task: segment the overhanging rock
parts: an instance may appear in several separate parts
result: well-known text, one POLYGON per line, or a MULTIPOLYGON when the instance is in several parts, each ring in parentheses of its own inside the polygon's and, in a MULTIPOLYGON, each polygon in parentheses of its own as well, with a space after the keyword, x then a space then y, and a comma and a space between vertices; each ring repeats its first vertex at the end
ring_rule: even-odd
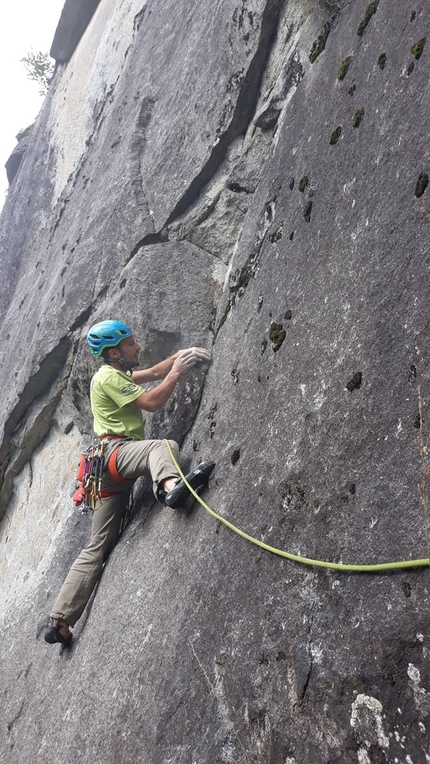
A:
POLYGON ((85 30, 100 1, 101 0, 66 0, 61 15, 54 37, 50 52, 50 56, 58 63, 63 63, 69 61, 85 30))

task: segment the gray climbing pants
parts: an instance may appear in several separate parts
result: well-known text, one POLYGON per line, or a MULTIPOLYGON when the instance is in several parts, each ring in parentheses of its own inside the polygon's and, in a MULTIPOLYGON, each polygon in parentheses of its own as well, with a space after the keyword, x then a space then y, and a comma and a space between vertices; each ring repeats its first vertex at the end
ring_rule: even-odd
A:
MULTIPOLYGON (((143 475, 150 474, 152 478, 154 494, 156 498, 159 484, 166 478, 179 476, 170 456, 164 441, 157 440, 143 441, 128 440, 119 446, 116 465, 120 476, 131 481, 127 484, 119 483, 105 473, 102 490, 107 492, 116 491, 115 495, 101 499, 101 506, 94 511, 91 534, 88 544, 81 552, 71 567, 53 607, 51 617, 65 619, 72 628, 81 615, 101 574, 104 564, 118 539, 122 520, 126 511, 129 496, 134 480, 143 475)), ((114 449, 118 447, 118 441, 108 441, 105 451, 106 462, 114 449)), ((179 447, 173 440, 169 442, 175 457, 179 462, 179 447)))

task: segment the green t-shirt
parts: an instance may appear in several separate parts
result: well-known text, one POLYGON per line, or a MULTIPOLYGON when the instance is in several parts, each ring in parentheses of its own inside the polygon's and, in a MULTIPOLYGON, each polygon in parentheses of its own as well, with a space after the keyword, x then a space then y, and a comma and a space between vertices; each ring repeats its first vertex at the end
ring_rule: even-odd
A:
POLYGON ((141 395, 143 391, 141 387, 132 381, 130 372, 119 371, 108 365, 104 365, 96 373, 92 379, 90 392, 91 406, 94 418, 94 431, 99 436, 109 433, 131 437, 137 440, 144 440, 144 424, 141 410, 130 404, 141 395))

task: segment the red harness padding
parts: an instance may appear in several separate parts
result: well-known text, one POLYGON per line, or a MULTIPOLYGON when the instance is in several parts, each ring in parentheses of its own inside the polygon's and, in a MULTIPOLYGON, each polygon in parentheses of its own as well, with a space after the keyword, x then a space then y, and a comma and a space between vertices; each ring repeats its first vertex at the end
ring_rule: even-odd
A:
MULTIPOLYGON (((85 492, 84 487, 82 481, 78 481, 79 484, 71 499, 74 501, 75 506, 79 506, 83 503, 85 496, 85 492)), ((102 491, 98 494, 100 498, 107 498, 118 494, 120 491, 115 491, 110 492, 106 491, 102 491)))
POLYGON ((134 479, 131 481, 122 477, 119 472, 117 468, 117 462, 118 452, 121 444, 120 443, 116 449, 112 452, 107 461, 106 467, 107 471, 112 478, 118 482, 125 483, 134 482, 134 479))
MULTIPOLYGON (((85 470, 87 453, 83 452, 80 456, 80 460, 76 478, 78 482, 78 487, 72 496, 75 506, 79 506, 83 503, 85 496, 85 491, 83 483, 83 479, 85 474, 85 470)), ((117 457, 121 442, 118 445, 110 455, 106 464, 106 470, 110 476, 112 478, 117 482, 125 484, 134 481, 123 478, 120 474, 117 467, 117 457)), ((102 491, 98 494, 100 498, 106 498, 117 495, 120 491, 102 491)))
POLYGON ((85 493, 82 481, 80 481, 82 480, 78 481, 78 487, 74 493, 72 497, 72 499, 74 503, 77 507, 81 505, 84 500, 85 494, 85 493))

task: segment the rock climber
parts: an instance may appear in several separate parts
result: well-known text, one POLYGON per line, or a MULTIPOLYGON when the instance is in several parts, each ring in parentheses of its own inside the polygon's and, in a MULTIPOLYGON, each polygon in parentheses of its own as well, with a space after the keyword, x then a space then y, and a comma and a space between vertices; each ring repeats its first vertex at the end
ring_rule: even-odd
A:
MULTIPOLYGON (((53 607, 45 637, 48 643, 70 644, 72 637, 69 627, 73 627, 81 615, 101 574, 105 561, 117 541, 132 485, 137 478, 145 474, 151 474, 155 499, 171 508, 181 507, 190 494, 185 484, 180 478, 163 440, 145 440, 142 410, 154 412, 160 409, 170 398, 177 384, 196 364, 210 361, 211 355, 206 349, 197 347, 180 350, 170 357, 148 369, 132 371, 138 366, 140 348, 130 328, 118 320, 105 320, 92 327, 88 333, 87 342, 92 354, 105 362, 92 378, 90 396, 95 432, 103 445, 105 469, 102 480, 103 498, 93 513, 91 538, 71 567, 53 607), (160 380, 159 385, 146 392, 139 385, 160 380)), ((195 491, 207 485, 210 474, 215 466, 214 462, 207 461, 200 464, 185 477, 195 491)), ((179 446, 173 441, 169 441, 175 459, 179 460, 179 446)))

